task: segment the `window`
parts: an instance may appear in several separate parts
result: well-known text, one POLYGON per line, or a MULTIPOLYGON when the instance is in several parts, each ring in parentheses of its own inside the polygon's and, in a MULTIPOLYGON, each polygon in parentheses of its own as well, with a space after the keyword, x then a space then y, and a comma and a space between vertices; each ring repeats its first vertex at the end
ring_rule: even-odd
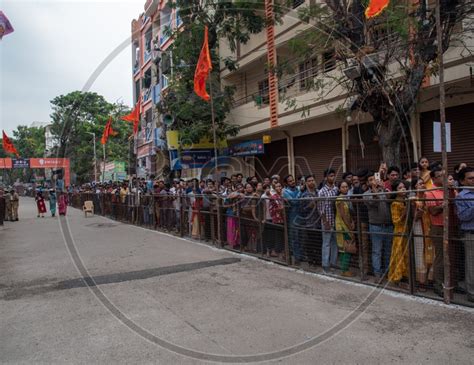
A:
POLYGON ((135 98, 134 103, 135 104, 137 103, 140 96, 140 80, 137 80, 135 83, 135 96, 134 94, 135 98))
POLYGON ((268 78, 259 82, 258 85, 259 92, 258 93, 258 97, 256 101, 258 105, 262 105, 270 103, 269 102, 269 83, 268 78))
POLYGON ((323 70, 324 72, 328 72, 335 69, 336 65, 335 54, 334 50, 333 50, 323 53, 322 57, 323 59, 323 70))
POLYGON ((301 5, 306 1, 304 0, 293 0, 292 3, 292 8, 294 9, 301 5))
POLYGON ((315 57, 311 59, 304 62, 299 65, 299 74, 300 90, 306 89, 310 87, 312 83, 313 78, 317 76, 318 70, 317 58, 315 57))

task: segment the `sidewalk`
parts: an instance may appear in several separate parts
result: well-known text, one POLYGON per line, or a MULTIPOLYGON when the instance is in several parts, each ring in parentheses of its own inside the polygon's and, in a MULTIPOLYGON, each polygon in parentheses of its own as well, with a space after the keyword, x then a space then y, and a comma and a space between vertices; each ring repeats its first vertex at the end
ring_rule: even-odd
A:
MULTIPOLYGON (((141 328, 166 341, 202 352, 227 355, 253 355, 278 351, 306 341, 325 332, 352 313, 371 292, 372 288, 315 275, 305 274, 157 232, 119 223, 97 216, 85 219, 81 211, 69 209, 67 218, 78 252, 91 276, 100 276, 107 279, 98 289, 125 316, 141 328)), ((79 276, 63 239, 57 218, 36 219, 33 199, 22 198, 20 223, 7 222, 0 236, 0 362, 101 363, 206 363, 164 349, 142 338, 123 324, 96 297, 93 290, 79 285, 72 285, 79 276)), ((391 293, 382 293, 357 320, 317 346, 279 361, 285 363, 304 364, 325 363, 470 363, 473 355, 471 336, 474 310, 454 306, 449 308, 439 303, 391 293)))

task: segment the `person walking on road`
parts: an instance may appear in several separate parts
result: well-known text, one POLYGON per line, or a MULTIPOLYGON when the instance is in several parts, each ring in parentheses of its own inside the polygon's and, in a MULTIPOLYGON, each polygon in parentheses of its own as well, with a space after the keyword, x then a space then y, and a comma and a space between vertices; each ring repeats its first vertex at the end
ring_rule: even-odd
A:
POLYGON ((0 228, 2 228, 4 223, 5 213, 5 209, 6 209, 5 205, 5 201, 4 192, 3 188, 0 188, 0 228))
POLYGON ((67 194, 68 193, 60 193, 58 201, 58 205, 59 215, 61 215, 65 216, 67 212, 68 199, 67 194))
POLYGON ((5 215, 4 220, 7 221, 11 221, 11 195, 10 190, 6 190, 6 193, 4 197, 5 199, 5 209, 4 207, 5 215))
POLYGON ((56 210, 57 198, 56 193, 54 189, 50 189, 49 194, 50 211, 53 218, 54 216, 55 218, 56 210))
POLYGON ((11 201, 11 221, 18 221, 19 219, 18 215, 19 201, 19 196, 17 192, 13 189, 12 189, 10 193, 11 201))
POLYGON ((36 201, 38 214, 37 215, 38 219, 40 217, 44 218, 44 213, 46 213, 46 207, 43 195, 41 190, 38 190, 35 200, 36 201))

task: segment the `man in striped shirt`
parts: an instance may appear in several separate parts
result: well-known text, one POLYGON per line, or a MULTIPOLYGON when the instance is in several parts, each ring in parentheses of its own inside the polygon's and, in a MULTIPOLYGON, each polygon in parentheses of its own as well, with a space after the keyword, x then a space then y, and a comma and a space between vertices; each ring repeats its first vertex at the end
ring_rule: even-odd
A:
POLYGON ((335 177, 336 177, 334 169, 329 168, 325 170, 324 174, 325 182, 324 186, 319 190, 318 197, 327 199, 321 199, 319 203, 319 211, 321 218, 323 232, 322 233, 322 266, 324 271, 326 272, 332 267, 336 267, 338 251, 335 230, 335 198, 338 194, 338 190, 335 184, 335 177))

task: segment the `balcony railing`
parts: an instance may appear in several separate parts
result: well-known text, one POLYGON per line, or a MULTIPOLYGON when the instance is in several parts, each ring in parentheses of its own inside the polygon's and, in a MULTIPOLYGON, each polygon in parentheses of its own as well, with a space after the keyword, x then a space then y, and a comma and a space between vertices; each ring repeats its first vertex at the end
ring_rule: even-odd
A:
POLYGON ((162 74, 161 76, 161 80, 162 90, 166 89, 169 85, 169 80, 167 76, 162 74))
POLYGON ((151 50, 145 50, 144 53, 144 64, 146 64, 151 58, 151 50))
POLYGON ((152 96, 153 102, 154 104, 158 104, 160 102, 161 98, 161 84, 156 84, 152 89, 152 96))
POLYGON ((152 91, 151 93, 152 88, 151 87, 149 88, 144 90, 142 96, 142 102, 145 103, 149 100, 150 100, 152 96, 152 91))

